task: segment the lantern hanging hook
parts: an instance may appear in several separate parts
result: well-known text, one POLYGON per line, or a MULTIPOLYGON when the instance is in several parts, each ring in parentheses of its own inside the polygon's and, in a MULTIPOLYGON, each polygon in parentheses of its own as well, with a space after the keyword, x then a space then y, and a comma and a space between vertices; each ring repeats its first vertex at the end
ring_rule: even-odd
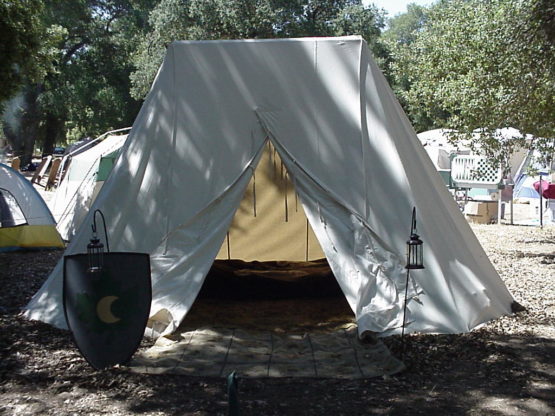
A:
POLYGON ((93 234, 93 237, 96 237, 97 233, 96 216, 97 213, 99 213, 102 219, 105 238, 106 242, 106 246, 107 252, 110 252, 108 237, 107 232, 105 219, 104 215, 101 210, 97 209, 96 209, 93 214, 93 222, 91 225, 92 230, 93 234))
POLYGON ((416 234, 417 231, 416 226, 416 207, 413 207, 412 216, 411 231, 411 235, 416 234))

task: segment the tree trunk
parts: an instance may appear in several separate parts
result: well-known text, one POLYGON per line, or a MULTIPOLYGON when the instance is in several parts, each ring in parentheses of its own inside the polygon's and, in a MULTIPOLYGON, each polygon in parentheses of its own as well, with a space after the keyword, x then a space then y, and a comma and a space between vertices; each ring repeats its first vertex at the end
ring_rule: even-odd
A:
POLYGON ((25 166, 32 161, 32 158, 35 144, 39 130, 40 116, 40 111, 38 101, 40 86, 31 86, 25 94, 25 100, 27 104, 27 108, 22 117, 21 130, 21 135, 20 139, 24 142, 22 160, 22 165, 25 166))
POLYGON ((14 100, 9 111, 9 115, 4 114, 4 133, 14 152, 14 156, 19 156, 21 160, 21 166, 25 168, 32 160, 33 152, 39 129, 40 117, 40 108, 37 100, 41 90, 41 85, 27 86, 21 96, 14 100))
POLYGON ((59 137, 63 127, 63 120, 51 113, 48 113, 46 117, 46 123, 44 136, 43 147, 43 154, 52 154, 54 150, 55 145, 59 137))

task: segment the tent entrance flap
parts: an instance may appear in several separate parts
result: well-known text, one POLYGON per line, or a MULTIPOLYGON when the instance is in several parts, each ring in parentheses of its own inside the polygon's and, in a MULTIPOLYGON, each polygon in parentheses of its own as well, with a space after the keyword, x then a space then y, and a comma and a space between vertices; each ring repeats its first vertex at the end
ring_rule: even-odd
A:
POLYGON ((316 237, 309 224, 296 191, 295 186, 274 146, 268 141, 264 149, 261 159, 256 168, 217 257, 219 260, 236 259, 247 261, 307 261, 325 258, 324 254, 316 237))

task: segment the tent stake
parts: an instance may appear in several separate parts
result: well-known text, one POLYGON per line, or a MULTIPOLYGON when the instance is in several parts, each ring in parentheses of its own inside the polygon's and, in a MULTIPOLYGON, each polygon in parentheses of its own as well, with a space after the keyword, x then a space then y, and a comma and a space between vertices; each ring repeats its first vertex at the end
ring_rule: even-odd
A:
POLYGON ((306 220, 306 260, 308 263, 309 251, 309 222, 307 218, 306 220))
POLYGON ((407 274, 406 279, 404 303, 403 318, 401 338, 401 342, 402 348, 401 357, 403 357, 405 351, 404 332, 406 320, 407 301, 408 293, 408 287, 411 269, 424 269, 422 248, 423 242, 419 237, 417 233, 416 220, 416 207, 413 207, 412 214, 410 238, 407 242, 407 255, 406 264, 407 274))
POLYGON ((401 338, 402 351, 401 352, 401 359, 403 359, 405 352, 404 332, 406 320, 407 299, 408 293, 408 285, 410 274, 410 269, 407 268, 406 284, 405 288, 404 305, 403 320, 401 338))
POLYGON ((540 213, 540 228, 543 228, 543 211, 542 184, 542 177, 540 172, 539 181, 539 185, 540 203, 539 211, 540 213))
POLYGON ((253 209, 254 217, 258 216, 257 215, 256 204, 256 176, 254 171, 253 174, 253 182, 252 186, 253 192, 253 209))
POLYGON ((288 176, 286 172, 284 179, 285 181, 285 201, 284 199, 285 207, 285 222, 288 222, 288 199, 287 195, 288 191, 288 182, 287 184, 288 176))

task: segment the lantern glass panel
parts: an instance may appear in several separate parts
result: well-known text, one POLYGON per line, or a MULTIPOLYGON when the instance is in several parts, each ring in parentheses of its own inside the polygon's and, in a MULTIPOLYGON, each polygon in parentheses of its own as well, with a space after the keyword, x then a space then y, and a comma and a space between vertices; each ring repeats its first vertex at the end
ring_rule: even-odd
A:
POLYGON ((89 266, 88 272, 98 272, 102 270, 103 264, 103 252, 104 246, 97 238, 93 238, 87 246, 87 250, 89 266))
POLYGON ((423 243, 416 234, 412 234, 410 239, 407 243, 407 251, 408 253, 407 258, 407 262, 406 269, 423 269, 423 254, 422 247, 423 243))

